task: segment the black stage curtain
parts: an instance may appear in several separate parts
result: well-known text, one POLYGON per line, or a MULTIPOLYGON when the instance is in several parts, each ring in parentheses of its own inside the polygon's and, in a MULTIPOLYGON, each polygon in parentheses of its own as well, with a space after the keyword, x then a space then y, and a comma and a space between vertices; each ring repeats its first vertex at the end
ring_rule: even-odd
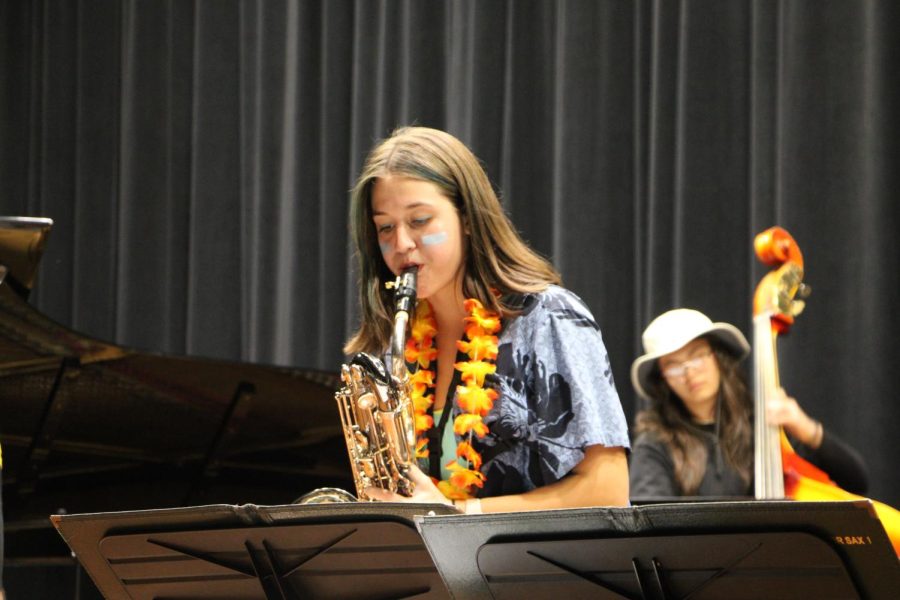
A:
POLYGON ((871 467, 873 496, 900 506, 897 469, 900 402, 893 398, 900 360, 890 344, 900 338, 897 233, 900 143, 900 5, 891 0, 451 1, 190 1, 29 0, 0 3, 0 213, 52 217, 56 223, 32 301, 40 310, 78 331, 127 346, 165 352, 337 370, 342 345, 357 319, 354 270, 347 240, 347 192, 370 145, 399 124, 418 124, 447 129, 468 143, 483 161, 522 235, 561 269, 566 284, 588 302, 602 327, 627 415, 638 407, 627 375, 646 323, 663 309, 689 305, 750 332, 752 292, 765 270, 753 257, 752 236, 774 223, 791 231, 805 255, 812 296, 790 335, 779 342, 783 383, 808 411, 864 453, 871 467))

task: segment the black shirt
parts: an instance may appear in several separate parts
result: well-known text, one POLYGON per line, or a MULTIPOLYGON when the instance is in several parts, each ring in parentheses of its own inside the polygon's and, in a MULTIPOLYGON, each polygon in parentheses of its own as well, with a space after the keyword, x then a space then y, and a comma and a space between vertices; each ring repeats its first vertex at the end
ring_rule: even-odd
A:
MULTIPOLYGON (((668 446, 651 433, 645 431, 635 439, 630 457, 630 496, 635 500, 683 496, 674 476, 674 465, 668 446)), ((868 485, 866 468, 861 456, 844 442, 825 430, 820 448, 813 450, 791 440, 797 454, 827 473, 838 486, 851 493, 864 494, 868 485)), ((719 446, 714 424, 696 426, 698 436, 705 441, 707 448, 707 467, 696 495, 705 497, 724 496, 750 496, 753 492, 753 482, 744 483, 737 472, 725 459, 719 446)))

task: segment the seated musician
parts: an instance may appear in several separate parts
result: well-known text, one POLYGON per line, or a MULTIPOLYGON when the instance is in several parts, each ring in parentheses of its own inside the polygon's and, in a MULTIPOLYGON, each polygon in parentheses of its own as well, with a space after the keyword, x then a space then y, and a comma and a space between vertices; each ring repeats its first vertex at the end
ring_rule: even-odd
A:
POLYGON ((444 132, 425 127, 400 128, 373 148, 352 193, 350 220, 359 261, 362 323, 344 351, 382 353, 390 346, 392 321, 391 292, 383 285, 410 266, 418 266, 418 304, 407 336, 406 359, 412 376, 421 469, 411 468, 416 490, 411 499, 370 487, 366 493, 378 500, 451 503, 468 513, 605 505, 628 505, 627 449, 629 445, 627 426, 598 326, 584 302, 559 285, 560 277, 550 264, 523 243, 502 208, 478 159, 459 140, 444 132))
MULTIPOLYGON (((702 313, 688 309, 675 309, 660 315, 647 327, 642 336, 645 354, 634 361, 631 372, 632 382, 637 393, 650 404, 636 416, 635 439, 630 462, 631 496, 636 499, 681 496, 745 496, 753 494, 753 402, 738 363, 750 353, 749 343, 737 328, 727 323, 714 323, 702 313)), ((836 484, 849 492, 863 494, 867 487, 866 467, 858 453, 825 429, 781 389, 778 396, 767 404, 767 421, 784 429, 798 454, 827 473, 836 484)))

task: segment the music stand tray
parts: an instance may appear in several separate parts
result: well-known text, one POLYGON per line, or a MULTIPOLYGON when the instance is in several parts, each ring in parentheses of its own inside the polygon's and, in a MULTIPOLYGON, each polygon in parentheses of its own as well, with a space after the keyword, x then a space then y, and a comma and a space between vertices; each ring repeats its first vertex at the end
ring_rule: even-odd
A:
POLYGON ((352 503, 280 506, 218 505, 139 511, 54 516, 50 519, 105 598, 141 600, 160 599, 270 599, 340 598, 366 600, 397 598, 437 599, 450 597, 415 527, 413 517, 424 512, 439 515, 456 511, 443 505, 412 505, 381 503, 352 503))
POLYGON ((602 508, 495 514, 415 517, 422 536, 452 596, 459 599, 486 599, 551 598, 555 600, 605 599, 818 598, 895 598, 900 585, 900 564, 869 501, 840 502, 749 501, 664 504, 627 508, 602 508))

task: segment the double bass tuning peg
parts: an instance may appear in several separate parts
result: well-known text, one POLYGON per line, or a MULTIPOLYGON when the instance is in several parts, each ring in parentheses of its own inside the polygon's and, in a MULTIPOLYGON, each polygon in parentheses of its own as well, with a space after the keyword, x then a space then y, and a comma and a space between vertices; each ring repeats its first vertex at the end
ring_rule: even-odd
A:
POLYGON ((800 283, 797 287, 797 294, 795 299, 791 301, 791 315, 795 317, 801 313, 806 306, 806 302, 803 301, 804 298, 808 298, 813 289, 804 283, 800 283))
POLYGON ((801 314, 805 307, 805 303, 804 299, 809 297, 811 290, 810 286, 802 282, 798 284, 796 291, 795 298, 790 301, 790 314, 795 317, 801 314))

